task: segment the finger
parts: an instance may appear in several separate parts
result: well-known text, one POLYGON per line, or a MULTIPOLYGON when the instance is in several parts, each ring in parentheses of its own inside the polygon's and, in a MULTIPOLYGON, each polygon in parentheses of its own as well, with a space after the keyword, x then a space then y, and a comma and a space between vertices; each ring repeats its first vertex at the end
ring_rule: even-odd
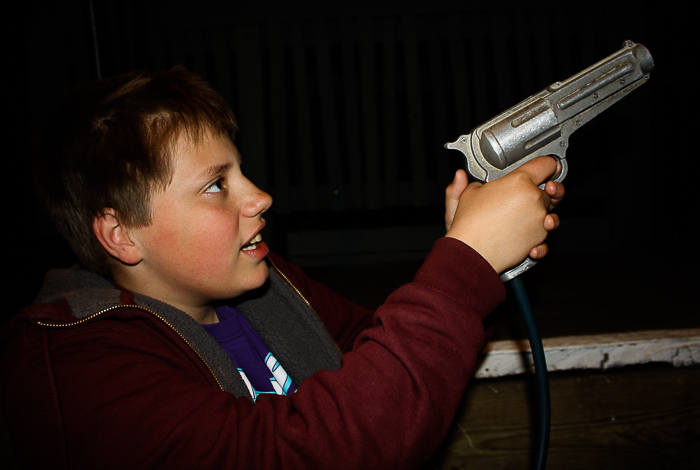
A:
POLYGON ((545 186, 545 191, 550 197, 550 205, 549 210, 551 210, 559 204, 563 199, 565 195, 565 188, 563 184, 552 181, 548 181, 545 186))
POLYGON ((561 165, 557 158, 548 156, 542 156, 533 159, 519 167, 518 170, 526 173, 531 179, 538 186, 556 175, 560 171, 561 165))
POLYGON ((545 191, 553 198, 559 199, 563 198, 565 191, 564 185, 560 183, 549 180, 545 186, 545 191))
POLYGON ((529 257, 534 260, 538 260, 544 257, 548 254, 548 245, 546 244, 541 244, 531 250, 529 254, 529 257))
POLYGON ((549 214, 545 217, 544 222, 544 224, 545 230, 550 231, 554 230, 559 227, 560 223, 560 220, 557 214, 549 214))

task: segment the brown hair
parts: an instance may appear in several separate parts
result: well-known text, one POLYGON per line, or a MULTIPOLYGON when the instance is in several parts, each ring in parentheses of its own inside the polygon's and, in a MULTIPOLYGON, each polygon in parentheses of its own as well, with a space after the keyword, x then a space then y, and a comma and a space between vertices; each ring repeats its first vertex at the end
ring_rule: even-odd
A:
POLYGON ((199 77, 181 67, 157 72, 133 72, 95 82, 70 94, 56 110, 44 135, 43 143, 35 161, 35 173, 37 190, 59 232, 65 238, 84 267, 108 275, 108 256, 93 233, 93 219, 106 208, 114 209, 120 222, 130 227, 141 227, 151 223, 150 200, 155 192, 166 188, 173 176, 172 149, 181 136, 196 144, 205 133, 226 135, 233 140, 237 131, 235 116, 224 99, 199 77))

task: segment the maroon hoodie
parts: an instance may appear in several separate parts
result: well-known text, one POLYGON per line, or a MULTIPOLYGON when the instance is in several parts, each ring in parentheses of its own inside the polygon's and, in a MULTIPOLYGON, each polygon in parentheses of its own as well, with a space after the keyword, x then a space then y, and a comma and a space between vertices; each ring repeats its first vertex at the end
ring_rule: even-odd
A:
POLYGON ((300 389, 291 396, 262 395, 252 403, 235 367, 207 333, 187 315, 163 303, 121 290, 90 272, 69 269, 52 274, 39 301, 21 313, 3 330, 0 384, 3 411, 18 458, 28 468, 108 469, 113 468, 256 468, 404 469, 419 466, 435 451, 448 430, 484 342, 483 319, 504 298, 505 290, 498 276, 478 254, 456 239, 439 239, 413 281, 396 290, 374 314, 342 298, 307 277, 295 267, 273 255, 270 285, 247 296, 239 305, 300 389))

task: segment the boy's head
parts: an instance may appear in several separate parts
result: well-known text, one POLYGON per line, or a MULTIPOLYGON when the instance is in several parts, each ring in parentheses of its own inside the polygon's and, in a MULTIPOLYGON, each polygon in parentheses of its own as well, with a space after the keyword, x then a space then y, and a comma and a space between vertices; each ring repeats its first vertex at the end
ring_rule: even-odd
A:
POLYGON ((195 144, 206 135, 222 136, 233 140, 238 128, 235 117, 224 99, 199 77, 180 67, 161 72, 134 72, 99 81, 78 90, 67 97, 51 119, 36 161, 36 180, 38 191, 59 231, 68 241, 82 264, 87 268, 102 274, 109 273, 109 256, 93 233, 93 219, 106 208, 113 209, 121 223, 131 227, 147 226, 152 219, 151 200, 155 192, 165 190, 173 176, 173 151, 182 137, 195 144))

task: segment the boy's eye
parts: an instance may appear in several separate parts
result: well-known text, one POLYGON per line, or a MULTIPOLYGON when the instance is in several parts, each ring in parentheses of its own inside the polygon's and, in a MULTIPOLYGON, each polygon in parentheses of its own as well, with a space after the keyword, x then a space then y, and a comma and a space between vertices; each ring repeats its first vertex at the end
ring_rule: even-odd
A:
POLYGON ((223 190, 223 179, 219 179, 206 188, 205 193, 217 193, 223 190))

